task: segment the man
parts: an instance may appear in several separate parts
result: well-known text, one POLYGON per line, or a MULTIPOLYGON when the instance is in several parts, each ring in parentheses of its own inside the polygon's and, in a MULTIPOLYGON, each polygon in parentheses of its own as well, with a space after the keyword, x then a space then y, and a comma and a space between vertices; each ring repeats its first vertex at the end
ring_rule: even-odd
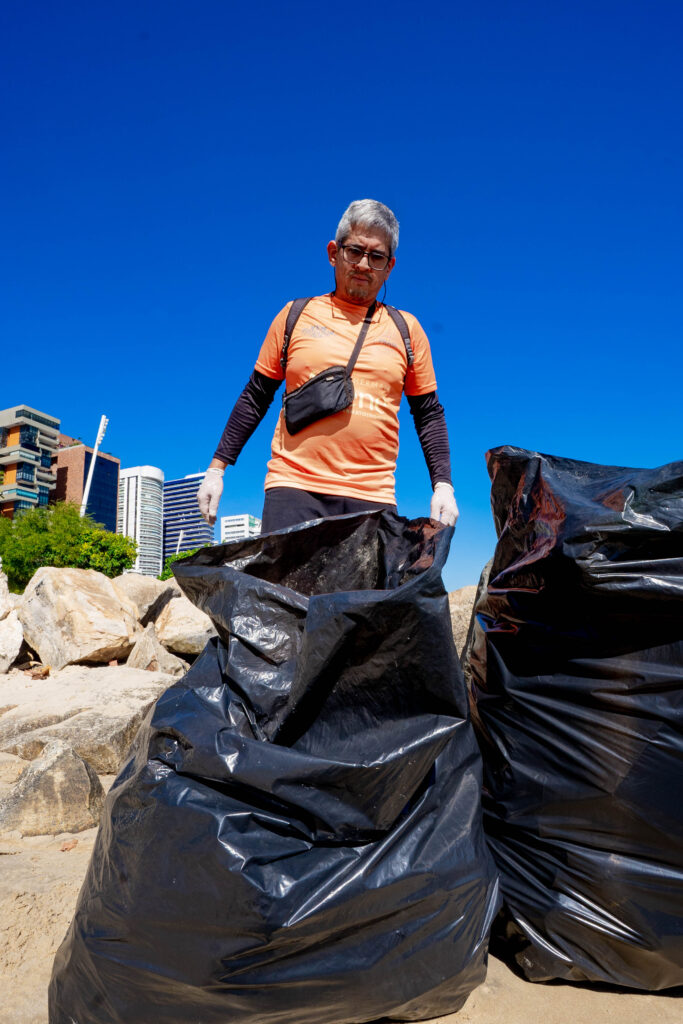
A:
POLYGON ((399 225, 391 209, 376 201, 367 199, 352 202, 342 217, 334 239, 326 248, 335 276, 335 291, 309 300, 298 317, 285 353, 285 328, 291 302, 274 319, 260 351, 253 374, 236 403, 197 496, 200 512, 213 525, 222 491, 225 466, 234 464, 241 450, 265 414, 284 377, 287 395, 329 367, 347 365, 361 330, 366 331, 352 374, 355 395, 351 406, 290 433, 282 413, 275 430, 266 480, 262 527, 264 533, 317 518, 376 509, 396 510, 394 476, 398 447, 398 407, 405 391, 433 485, 430 517, 452 526, 459 515, 451 481, 449 444, 443 408, 439 402, 428 340, 416 318, 402 311, 399 317, 376 299, 394 267, 399 225), (403 339, 400 325, 408 326, 409 338, 403 339))

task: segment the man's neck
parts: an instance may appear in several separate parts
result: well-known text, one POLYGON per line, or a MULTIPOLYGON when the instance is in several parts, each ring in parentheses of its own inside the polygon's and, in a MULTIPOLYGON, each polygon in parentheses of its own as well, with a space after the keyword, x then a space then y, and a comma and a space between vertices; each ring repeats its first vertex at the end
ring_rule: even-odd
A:
POLYGON ((358 299, 348 296, 343 296, 339 295, 336 289, 331 294, 331 296, 341 302, 351 305, 358 306, 359 308, 368 309, 378 299, 374 298, 369 302, 364 299, 358 299))

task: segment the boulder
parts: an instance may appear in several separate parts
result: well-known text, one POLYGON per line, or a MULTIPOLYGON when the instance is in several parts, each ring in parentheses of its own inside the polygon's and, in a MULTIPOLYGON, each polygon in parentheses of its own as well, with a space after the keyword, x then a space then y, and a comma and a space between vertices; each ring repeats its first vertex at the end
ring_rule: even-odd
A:
POLYGON ((138 629, 136 607, 114 588, 111 580, 95 570, 43 567, 36 572, 27 586, 18 613, 27 642, 38 654, 42 662, 56 671, 69 664, 84 662, 103 662, 126 657, 132 648, 138 629))
POLYGON ((22 646, 23 638, 23 630, 16 611, 12 610, 4 618, 0 619, 0 674, 6 673, 18 656, 22 646))
POLYGON ((478 585, 477 584, 470 623, 463 649, 460 655, 461 663, 466 684, 469 688, 472 674, 471 667, 471 657, 475 634, 476 611, 480 603, 486 596, 493 562, 493 558, 487 562, 482 571, 478 585))
POLYGON ((6 576, 0 569, 0 622, 9 614, 13 607, 13 603, 11 599, 12 595, 10 595, 6 576))
POLYGON ((78 832, 98 824, 103 805, 104 793, 95 771, 66 744, 58 740, 51 740, 38 758, 23 771, 9 792, 0 799, 0 834, 18 830, 25 836, 78 832))
POLYGON ((172 682, 174 677, 163 673, 130 668, 126 666, 104 667, 69 666, 43 680, 33 680, 29 675, 16 671, 0 678, 0 750, 31 760, 39 755, 51 738, 64 741, 99 774, 116 774, 148 709, 172 682))
POLYGON ((17 781, 24 770, 31 763, 12 754, 0 752, 0 800, 8 793, 10 789, 17 781))
POLYGON ((135 606, 138 621, 144 625, 156 618, 167 601, 178 594, 179 589, 174 580, 160 581, 149 576, 131 572, 122 575, 112 580, 113 586, 123 597, 127 601, 135 606))
POLYGON ((188 668, 188 664, 167 650, 160 642, 156 634, 154 623, 150 623, 138 639, 127 661, 127 667, 149 671, 160 671, 178 677, 184 675, 188 668))
POLYGON ((468 585, 448 594, 452 628, 455 645, 459 655, 461 658, 466 641, 477 589, 476 585, 468 585))
POLYGON ((157 636, 162 644, 167 648, 178 653, 197 654, 202 652, 208 640, 217 635, 210 618, 196 607, 183 595, 178 595, 168 602, 155 623, 157 636))

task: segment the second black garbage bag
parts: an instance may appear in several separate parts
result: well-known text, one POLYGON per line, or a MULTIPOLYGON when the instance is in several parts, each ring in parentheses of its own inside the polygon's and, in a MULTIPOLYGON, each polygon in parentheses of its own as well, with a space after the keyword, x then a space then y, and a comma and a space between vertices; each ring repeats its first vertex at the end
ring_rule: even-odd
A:
POLYGON ((440 577, 453 530, 381 513, 324 520, 232 545, 208 548, 176 565, 176 576, 187 597, 211 616, 218 633, 184 678, 157 701, 107 799, 105 814, 73 923, 56 958, 50 992, 50 1024, 188 1024, 350 1024, 385 1017, 416 1021, 457 1010, 485 975, 488 932, 498 906, 496 874, 485 844, 480 819, 480 761, 469 719, 462 676, 452 639, 447 597, 440 577))
POLYGON ((471 666, 474 723, 480 737, 485 767, 485 828, 499 869, 506 910, 500 951, 514 960, 531 981, 558 979, 612 983, 649 991, 683 985, 683 462, 648 470, 596 465, 505 446, 488 453, 498 543, 486 588, 477 603, 471 666))

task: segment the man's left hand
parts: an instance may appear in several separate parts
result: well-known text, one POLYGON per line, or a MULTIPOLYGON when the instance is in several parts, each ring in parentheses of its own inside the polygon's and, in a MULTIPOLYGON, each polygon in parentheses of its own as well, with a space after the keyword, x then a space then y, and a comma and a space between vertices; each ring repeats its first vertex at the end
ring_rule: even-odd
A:
POLYGON ((449 526, 454 526, 458 518, 459 513, 452 485, 444 481, 440 481, 435 484, 433 495, 431 500, 430 511, 430 517, 449 526))

